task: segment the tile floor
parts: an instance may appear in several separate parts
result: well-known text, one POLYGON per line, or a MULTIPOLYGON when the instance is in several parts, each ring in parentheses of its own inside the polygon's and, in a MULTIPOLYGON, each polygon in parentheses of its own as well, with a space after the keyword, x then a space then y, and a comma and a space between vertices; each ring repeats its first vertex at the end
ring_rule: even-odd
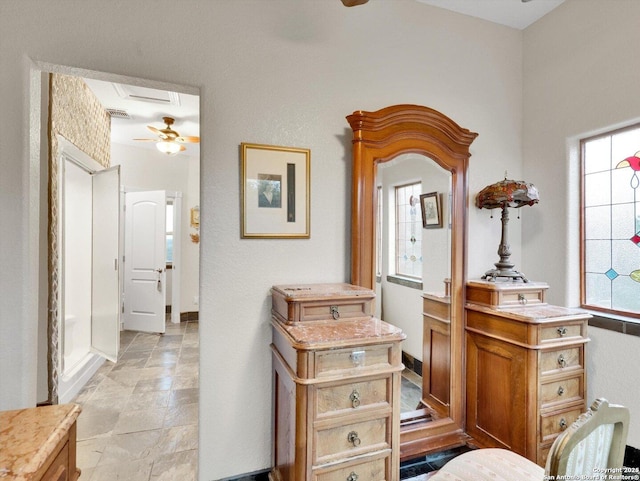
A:
POLYGON ((415 410, 420 406, 422 395, 421 397, 422 389, 422 379, 418 374, 406 368, 402 372, 401 387, 401 413, 410 412, 415 410))
POLYGON ((78 419, 77 438, 77 463, 82 472, 80 481, 196 481, 198 456, 199 349, 198 322, 189 321, 178 324, 167 322, 165 335, 140 333, 128 331, 122 331, 119 357, 117 364, 107 361, 92 378, 74 400, 83 407, 78 419))

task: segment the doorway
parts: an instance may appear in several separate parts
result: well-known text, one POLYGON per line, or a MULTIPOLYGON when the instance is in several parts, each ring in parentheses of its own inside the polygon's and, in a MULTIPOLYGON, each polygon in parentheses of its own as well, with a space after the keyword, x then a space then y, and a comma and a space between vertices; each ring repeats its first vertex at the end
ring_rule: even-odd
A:
MULTIPOLYGON (((196 130, 190 128, 187 133, 197 135, 199 131, 199 94, 198 89, 110 74, 36 63, 32 77, 39 80, 32 83, 32 99, 38 100, 33 112, 40 114, 40 149, 33 152, 39 153, 40 175, 40 190, 36 199, 40 203, 42 212, 49 212, 49 223, 56 227, 59 222, 57 206, 51 210, 49 204, 56 199, 59 193, 49 191, 46 180, 47 174, 51 179, 58 175, 59 159, 55 154, 49 158, 48 117, 48 105, 56 94, 51 84, 51 75, 66 75, 85 84, 86 94, 90 94, 89 82, 102 82, 115 92, 116 96, 126 95, 121 100, 131 107, 136 102, 146 104, 147 110, 155 108, 159 115, 175 115, 177 125, 181 116, 170 110, 166 103, 154 104, 153 96, 143 95, 144 99, 134 99, 140 90, 157 91, 179 103, 197 106, 195 114, 185 115, 185 125, 196 125, 196 130), (127 86, 136 86, 128 91, 127 86)), ((141 142, 135 147, 121 142, 121 138, 112 138, 111 159, 118 159, 112 165, 119 165, 122 175, 122 183, 132 183, 127 180, 147 171, 146 179, 152 183, 164 178, 165 185, 153 187, 176 191, 183 190, 183 207, 188 212, 181 218, 189 219, 188 209, 199 205, 199 185, 200 157, 197 145, 191 146, 171 159, 177 166, 167 169, 168 156, 150 148, 154 148, 154 142, 141 142), (179 177, 184 181, 180 188, 172 187, 169 180, 179 177), (189 173, 176 177, 176 171, 186 167, 189 173), (161 157, 154 163, 151 159, 153 154, 161 157)), ((65 334, 59 317, 41 316, 39 332, 47 334, 39 336, 38 399, 58 403, 58 384, 60 376, 60 360, 63 355, 61 348, 65 334), (47 364, 53 366, 47 370, 47 364)), ((181 269, 187 281, 179 282, 183 312, 178 312, 176 318, 197 320, 199 293, 199 244, 190 242, 183 242, 181 269)), ((47 289, 40 289, 38 295, 41 314, 51 310, 51 305, 57 307, 59 296, 57 292, 60 272, 54 266, 65 260, 65 254, 57 244, 58 239, 47 231, 46 223, 41 223, 41 240, 42 250, 48 250, 46 266, 41 267, 42 276, 48 278, 47 289)), ((80 116, 73 102, 65 107, 70 117, 80 116)), ((69 138, 70 142, 74 145, 83 143, 82 137, 90 134, 80 132, 80 138, 69 138)), ((197 232, 188 225, 181 230, 186 237, 197 232)), ((139 132, 132 131, 125 135, 132 139, 145 136, 139 132)), ((113 119, 119 112, 109 114, 112 127, 117 123, 113 119)), ((112 107, 103 103, 100 107, 103 111, 112 107)), ((79 145, 80 150, 87 152, 86 145, 79 145)), ((124 129, 112 128, 115 135, 124 129)), ((149 185, 139 185, 140 189, 149 189, 149 185)), ((161 125, 157 122, 148 121, 149 125, 161 125)), ((139 114, 131 117, 141 120, 139 114)))

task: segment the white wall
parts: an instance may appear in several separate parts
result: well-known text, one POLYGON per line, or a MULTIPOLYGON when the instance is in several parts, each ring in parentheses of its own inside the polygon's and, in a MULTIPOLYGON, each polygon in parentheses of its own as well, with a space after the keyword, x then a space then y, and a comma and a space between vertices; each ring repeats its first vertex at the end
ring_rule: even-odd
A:
MULTIPOLYGON (((557 9, 526 30, 524 36, 524 135, 523 139, 524 177, 539 188, 541 200, 539 204, 523 212, 523 270, 530 279, 549 282, 548 300, 553 303, 570 306, 579 306, 579 162, 576 149, 577 139, 607 127, 637 122, 640 117, 640 98, 637 94, 640 77, 637 61, 637 47, 640 42, 640 31, 637 27, 637 20, 640 16, 640 2, 633 0, 568 0, 557 9)), ((628 368, 637 364, 637 354, 640 350, 640 338, 592 328, 589 332, 593 342, 587 346, 588 388, 588 403, 598 396, 605 396, 612 402, 626 403, 631 409, 631 425, 628 444, 640 448, 640 388, 628 368)))
MULTIPOLYGON (((358 109, 373 110, 397 103, 417 103, 440 110, 462 126, 481 134, 471 146, 470 193, 502 178, 505 168, 514 177, 521 176, 522 75, 521 32, 421 4, 413 0, 376 0, 348 10, 337 0, 182 0, 177 16, 173 0, 139 0, 135 2, 7 0, 0 2, 0 91, 4 92, 0 123, 3 134, 0 164, 1 225, 0 328, 0 410, 34 404, 36 396, 37 257, 39 212, 39 163, 28 146, 39 146, 30 136, 30 68, 33 61, 198 87, 201 95, 201 275, 200 320, 201 344, 200 480, 212 480, 265 468, 271 465, 271 376, 269 312, 269 287, 275 283, 349 281, 351 149, 350 132, 345 116, 358 109), (311 238, 307 240, 240 240, 239 145, 242 141, 311 148, 311 238)), ((493 264, 499 237, 499 220, 490 223, 486 214, 470 209, 469 275, 477 277, 493 264)), ((521 244, 516 222, 510 236, 513 247, 521 244)), ((520 252, 516 247, 513 259, 520 264, 520 252)))
MULTIPOLYGON (((190 208, 200 203, 199 178, 199 157, 185 154, 179 154, 175 156, 167 156, 154 150, 112 143, 111 152, 111 159, 112 165, 121 164, 121 184, 127 188, 131 188, 135 190, 162 190, 182 192, 183 197, 181 215, 182 262, 181 281, 181 312, 199 311, 199 306, 193 301, 198 294, 199 267, 199 244, 192 243, 189 234, 197 232, 190 227, 190 208)), ((167 291, 167 300, 170 305, 170 291, 167 291)), ((174 272, 168 271, 167 276, 172 276, 174 272)))

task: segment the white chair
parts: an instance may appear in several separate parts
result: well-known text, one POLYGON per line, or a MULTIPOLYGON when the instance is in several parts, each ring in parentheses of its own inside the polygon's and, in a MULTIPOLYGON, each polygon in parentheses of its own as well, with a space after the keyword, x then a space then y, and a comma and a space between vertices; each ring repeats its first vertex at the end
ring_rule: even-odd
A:
POLYGON ((628 409, 622 406, 610 405, 607 400, 602 398, 595 401, 587 412, 581 415, 576 421, 557 437, 551 447, 544 469, 526 458, 506 449, 496 448, 478 449, 461 454, 444 465, 439 471, 428 477, 429 481, 535 481, 565 479, 611 480, 620 478, 622 474, 622 467, 628 431, 629 415, 628 409))

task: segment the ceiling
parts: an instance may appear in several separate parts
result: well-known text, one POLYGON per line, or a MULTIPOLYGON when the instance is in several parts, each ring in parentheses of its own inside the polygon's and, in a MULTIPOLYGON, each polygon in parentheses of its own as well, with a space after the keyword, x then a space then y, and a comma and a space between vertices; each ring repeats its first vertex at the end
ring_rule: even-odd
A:
POLYGON ((419 2, 497 23, 522 30, 560 5, 564 0, 443 0, 416 0, 419 2))
MULTIPOLYGON (((154 139, 158 137, 146 128, 148 124, 159 129, 165 128, 162 117, 168 116, 175 119, 172 129, 184 136, 199 136, 199 96, 162 90, 85 78, 84 80, 103 106, 111 112, 111 141, 118 144, 122 144, 155 150, 155 142, 142 142, 132 140, 136 138, 147 138, 154 139)), ((178 155, 199 155, 199 143, 186 143, 186 151, 178 155)))
MULTIPOLYGON (((184 136, 199 136, 199 96, 110 82, 93 79, 84 80, 106 109, 115 110, 112 116, 112 142, 155 150, 155 143, 134 141, 133 138, 155 138, 154 134, 147 129, 148 124, 160 129, 165 128, 162 117, 167 116, 175 118, 175 122, 172 128, 184 136)), ((418 2, 486 20, 518 29, 523 29, 563 3, 564 0, 416 0, 418 2)), ((190 143, 185 145, 187 150, 180 155, 199 155, 199 144, 190 143)))

